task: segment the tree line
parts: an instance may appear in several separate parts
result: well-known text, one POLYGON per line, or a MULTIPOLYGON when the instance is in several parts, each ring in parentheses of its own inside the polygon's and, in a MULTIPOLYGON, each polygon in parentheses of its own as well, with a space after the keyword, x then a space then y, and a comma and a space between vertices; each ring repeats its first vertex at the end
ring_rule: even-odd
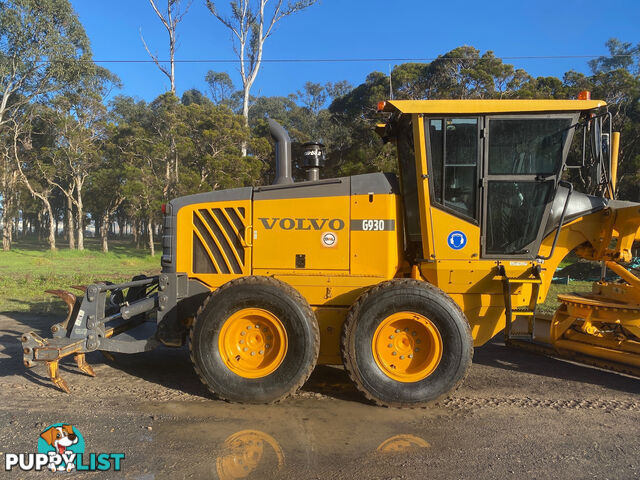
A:
MULTIPOLYGON (((271 183, 274 175, 273 148, 265 118, 275 118, 289 130, 296 152, 302 142, 321 141, 326 147, 327 163, 323 176, 345 175, 397 169, 394 146, 383 144, 372 129, 380 119, 375 106, 382 99, 496 98, 575 98, 580 90, 591 90, 593 98, 606 100, 613 114, 614 128, 622 132, 617 196, 640 202, 640 46, 614 39, 607 41, 608 55, 590 61, 589 75, 570 70, 561 77, 535 77, 488 52, 483 53, 470 46, 461 46, 428 63, 407 63, 396 66, 389 75, 372 71, 361 85, 353 86, 344 81, 321 84, 308 81, 301 90, 284 97, 251 96, 250 92, 262 54, 262 44, 271 33, 270 25, 315 3, 311 1, 286 3, 270 17, 253 13, 247 1, 225 18, 210 0, 207 8, 231 30, 239 24, 238 39, 243 43, 250 62, 238 89, 226 72, 209 71, 206 76, 207 91, 191 89, 176 97, 173 63, 175 29, 187 10, 174 0, 168 0, 166 11, 161 11, 149 0, 169 33, 172 63, 164 72, 171 79, 171 89, 150 102, 115 94, 121 85, 118 77, 93 62, 88 38, 68 0, 18 0, 0 2, 0 203, 3 249, 8 251, 18 235, 37 235, 53 250, 63 237, 69 248, 83 249, 85 228, 91 223, 99 235, 105 252, 116 223, 120 234, 131 235, 138 245, 146 244, 153 255, 154 241, 161 228, 161 204, 178 196, 205 191, 271 183)), ((296 169, 293 173, 301 179, 305 173, 296 169)))

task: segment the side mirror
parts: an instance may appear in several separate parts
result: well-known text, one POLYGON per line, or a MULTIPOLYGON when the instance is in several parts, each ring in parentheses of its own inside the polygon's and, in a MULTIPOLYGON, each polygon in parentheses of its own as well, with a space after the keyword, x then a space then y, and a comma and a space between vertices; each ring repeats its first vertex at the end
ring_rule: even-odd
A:
POLYGON ((611 141, 609 133, 602 133, 602 142, 601 140, 602 148, 602 154, 604 159, 608 159, 610 154, 611 148, 611 141))
POLYGON ((603 157, 603 147, 602 124, 602 117, 597 117, 592 119, 589 123, 590 139, 592 158, 594 164, 601 164, 603 157))

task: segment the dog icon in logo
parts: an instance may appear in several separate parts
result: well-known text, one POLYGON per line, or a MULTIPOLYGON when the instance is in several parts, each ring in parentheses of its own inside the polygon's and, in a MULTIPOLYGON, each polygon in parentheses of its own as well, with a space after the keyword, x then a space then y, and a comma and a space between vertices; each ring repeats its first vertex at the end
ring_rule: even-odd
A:
MULTIPOLYGON (((72 425, 66 424, 61 424, 57 426, 52 426, 42 432, 40 436, 47 444, 55 449, 55 451, 50 453, 50 456, 57 455, 63 456, 68 448, 77 444, 79 440, 72 425)), ((47 467, 53 472, 62 468, 60 467, 56 468, 56 464, 52 461, 47 467)), ((72 471, 75 467, 74 463, 70 462, 66 465, 66 471, 68 472, 72 471)))

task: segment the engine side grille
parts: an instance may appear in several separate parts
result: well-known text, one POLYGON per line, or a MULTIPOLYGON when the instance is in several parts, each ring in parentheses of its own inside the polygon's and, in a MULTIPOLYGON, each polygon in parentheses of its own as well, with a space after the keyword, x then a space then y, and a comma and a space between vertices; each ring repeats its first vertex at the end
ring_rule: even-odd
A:
POLYGON ((243 240, 245 229, 245 208, 228 207, 226 208, 201 209, 193 211, 193 273, 202 273, 242 274, 245 264, 245 250, 243 244, 243 240))

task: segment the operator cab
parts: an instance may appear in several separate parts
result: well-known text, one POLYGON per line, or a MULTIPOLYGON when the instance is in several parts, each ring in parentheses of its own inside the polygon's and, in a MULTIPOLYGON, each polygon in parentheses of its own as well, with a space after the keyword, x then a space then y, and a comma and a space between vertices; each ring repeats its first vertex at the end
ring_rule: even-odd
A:
MULTIPOLYGON (((560 223, 605 208, 607 201, 601 196, 590 196, 572 191, 573 187, 563 180, 567 166, 567 161, 576 130, 586 139, 586 133, 601 135, 604 102, 585 100, 556 101, 536 100, 429 100, 423 101, 386 101, 380 110, 392 113, 388 123, 378 129, 384 138, 393 138, 397 143, 408 249, 417 259, 468 258, 510 258, 533 259, 537 257, 542 239, 558 227, 560 223), (425 242, 422 233, 426 223, 432 231, 432 239, 447 238, 449 249, 425 242), (421 204, 427 210, 421 222, 421 204), (479 246, 470 242, 477 234, 479 246)), ((606 152, 600 152, 600 161, 606 152)), ((580 168, 585 165, 584 156, 580 168)))

